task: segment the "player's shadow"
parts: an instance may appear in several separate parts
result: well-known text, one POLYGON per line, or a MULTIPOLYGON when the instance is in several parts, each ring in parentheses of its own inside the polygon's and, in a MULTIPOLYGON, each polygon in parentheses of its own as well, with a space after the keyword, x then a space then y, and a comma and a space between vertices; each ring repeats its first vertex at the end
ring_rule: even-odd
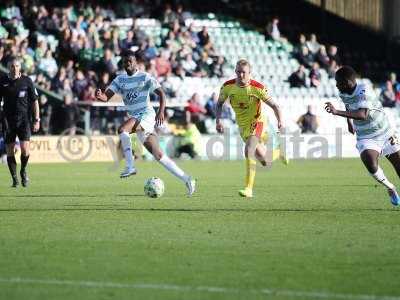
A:
MULTIPOLYGON (((69 195, 67 194, 47 194, 39 195, 35 194, 37 195, 0 195, 0 198, 97 198, 108 197, 111 195, 104 194, 100 195, 74 194, 69 195)), ((144 197, 144 195, 142 194, 131 194, 127 195, 117 195, 118 197, 122 196, 131 197, 144 197)))

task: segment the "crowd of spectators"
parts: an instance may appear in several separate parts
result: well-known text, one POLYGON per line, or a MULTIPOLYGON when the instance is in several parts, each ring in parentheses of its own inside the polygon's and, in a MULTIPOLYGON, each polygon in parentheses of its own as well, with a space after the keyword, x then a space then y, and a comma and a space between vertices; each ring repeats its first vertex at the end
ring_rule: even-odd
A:
MULTIPOLYGON (((160 37, 159 44, 138 27, 137 16, 147 17, 156 9, 150 1, 130 1, 113 6, 105 7, 88 2, 79 2, 78 7, 70 4, 65 7, 48 7, 36 1, 21 0, 18 4, 13 0, 6 0, 0 11, 0 62, 5 67, 12 57, 19 57, 23 63, 24 72, 32 78, 34 82, 44 89, 52 91, 62 97, 64 104, 53 110, 46 96, 41 97, 41 103, 46 103, 43 114, 50 117, 66 107, 65 103, 80 101, 93 101, 96 87, 105 89, 118 72, 122 71, 120 56, 126 49, 136 51, 139 69, 149 72, 160 81, 167 82, 169 77, 175 76, 183 80, 186 77, 223 77, 224 58, 215 51, 206 27, 197 32, 187 21, 192 16, 180 5, 173 7, 168 4, 164 6, 159 17, 162 26, 167 34, 160 37), (115 18, 133 17, 132 26, 125 31, 112 23, 115 18)), ((115 117, 124 118, 121 114, 115 112, 113 108, 107 110, 92 108, 94 118, 104 118, 105 122, 94 121, 95 130, 104 131, 114 131, 115 117)), ((66 128, 77 118, 64 118, 64 122, 57 127, 66 128)), ((51 126, 42 124, 41 133, 51 133, 51 126)), ((171 90, 168 96, 177 97, 171 90)))
POLYGON ((300 65, 298 69, 289 76, 288 81, 291 87, 318 87, 321 82, 321 68, 325 70, 330 78, 334 78, 335 73, 341 64, 341 59, 338 53, 338 48, 334 45, 329 45, 328 50, 326 45, 321 44, 318 40, 316 34, 310 34, 308 41, 304 34, 300 34, 299 39, 293 51, 293 55, 298 61, 300 65))
POLYGON ((381 89, 380 100, 382 104, 383 107, 388 107, 392 108, 396 106, 396 104, 400 103, 400 84, 397 80, 397 75, 395 72, 391 72, 388 76, 386 82, 382 85, 381 89))

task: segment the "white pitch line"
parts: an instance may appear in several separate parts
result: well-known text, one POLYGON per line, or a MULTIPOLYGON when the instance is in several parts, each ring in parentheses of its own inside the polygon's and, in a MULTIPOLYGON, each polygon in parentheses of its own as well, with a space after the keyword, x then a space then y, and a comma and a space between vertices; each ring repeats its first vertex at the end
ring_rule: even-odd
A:
POLYGON ((332 299, 355 300, 400 300, 400 296, 387 296, 347 294, 339 294, 326 292, 310 291, 311 292, 303 291, 271 289, 266 288, 262 289, 240 289, 219 287, 203 286, 187 286, 168 284, 159 284, 137 283, 131 284, 112 282, 86 281, 61 280, 55 279, 43 279, 21 278, 0 278, 0 283, 23 284, 61 285, 62 286, 74 286, 90 288, 107 288, 130 289, 166 290, 183 292, 192 291, 196 291, 213 293, 234 294, 240 293, 257 294, 292 297, 293 298, 304 297, 312 299, 332 299))

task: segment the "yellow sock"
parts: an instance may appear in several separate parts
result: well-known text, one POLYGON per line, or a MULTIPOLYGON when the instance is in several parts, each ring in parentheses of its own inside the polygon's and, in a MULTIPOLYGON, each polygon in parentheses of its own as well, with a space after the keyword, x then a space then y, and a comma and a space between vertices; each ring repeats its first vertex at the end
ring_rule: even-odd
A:
POLYGON ((249 158, 247 158, 246 161, 246 188, 252 190, 254 183, 256 171, 256 160, 249 158))
POLYGON ((274 161, 280 158, 280 153, 281 155, 280 149, 274 149, 273 152, 272 156, 272 160, 274 161))

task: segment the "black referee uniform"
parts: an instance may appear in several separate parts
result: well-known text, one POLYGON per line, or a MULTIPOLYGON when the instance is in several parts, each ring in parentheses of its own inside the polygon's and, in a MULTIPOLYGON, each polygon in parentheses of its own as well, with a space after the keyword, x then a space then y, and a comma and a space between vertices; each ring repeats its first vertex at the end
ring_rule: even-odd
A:
MULTIPOLYGON (((12 79, 8 76, 5 76, 0 79, 0 102, 3 102, 2 114, 3 130, 5 142, 7 144, 15 143, 17 136, 20 141, 29 141, 31 136, 31 128, 33 113, 32 108, 34 103, 38 98, 38 94, 31 79, 27 76, 21 75, 22 76, 16 79, 12 79)), ((16 162, 14 156, 7 156, 11 176, 13 177, 14 184, 18 185, 18 182, 16 178, 16 162)), ((23 157, 21 154, 21 177, 26 176, 25 169, 29 157, 23 157)))

